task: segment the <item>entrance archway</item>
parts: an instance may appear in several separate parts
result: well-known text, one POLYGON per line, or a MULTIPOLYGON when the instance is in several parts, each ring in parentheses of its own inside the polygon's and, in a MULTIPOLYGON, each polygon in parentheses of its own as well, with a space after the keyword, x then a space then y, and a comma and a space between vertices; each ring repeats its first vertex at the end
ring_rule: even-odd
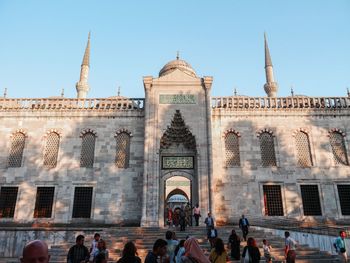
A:
POLYGON ((191 203, 192 190, 192 186, 191 181, 189 178, 183 176, 175 175, 165 180, 164 187, 164 194, 165 198, 164 203, 164 224, 167 225, 168 213, 169 208, 173 212, 179 209, 183 209, 187 203, 191 203))

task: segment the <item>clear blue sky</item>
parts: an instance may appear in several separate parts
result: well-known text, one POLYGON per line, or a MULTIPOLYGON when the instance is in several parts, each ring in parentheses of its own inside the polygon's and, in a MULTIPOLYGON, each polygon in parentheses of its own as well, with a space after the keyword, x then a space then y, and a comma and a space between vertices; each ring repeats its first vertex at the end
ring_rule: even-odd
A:
POLYGON ((292 84, 296 94, 303 94, 311 96, 346 96, 346 86, 350 87, 350 0, 327 1, 317 0, 272 1, 268 0, 192 1, 187 0, 167 1, 86 1, 67 0, 53 1, 30 1, 0 0, 0 93, 8 87, 8 97, 46 97, 59 95, 63 87, 66 97, 76 97, 75 84, 78 81, 81 63, 89 29, 92 33, 91 48, 90 91, 88 97, 106 97, 116 95, 117 87, 121 86, 121 94, 128 97, 144 97, 142 77, 148 75, 158 76, 159 70, 169 61, 175 59, 177 50, 180 50, 180 57, 190 63, 199 76, 213 76, 214 80, 212 92, 212 96, 230 96, 233 92, 233 88, 237 87, 238 93, 251 96, 264 96, 263 85, 265 83, 263 33, 267 32, 275 75, 280 87, 279 96, 289 95, 292 84))

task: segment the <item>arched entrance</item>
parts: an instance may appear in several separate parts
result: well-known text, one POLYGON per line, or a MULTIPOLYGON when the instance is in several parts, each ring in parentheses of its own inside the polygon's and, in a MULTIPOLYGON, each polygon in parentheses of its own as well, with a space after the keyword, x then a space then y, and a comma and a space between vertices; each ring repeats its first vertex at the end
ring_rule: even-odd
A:
POLYGON ((171 210, 170 214, 174 214, 180 209, 184 209, 187 203, 191 203, 191 182, 188 178, 181 176, 174 176, 167 179, 165 183, 165 197, 166 195, 164 206, 165 207, 164 212, 164 225, 166 225, 169 218, 169 210, 171 210))
MULTIPOLYGON (((169 199, 176 194, 181 194, 184 198, 180 203, 183 208, 188 201, 191 205, 198 202, 198 180, 196 162, 197 164, 197 158, 196 141, 194 136, 186 125, 184 120, 179 110, 176 110, 170 126, 165 131, 160 142, 160 168, 161 174, 160 178, 159 213, 159 225, 165 224, 167 219, 168 203, 169 199), (187 202, 184 203, 186 198, 187 202)), ((168 205, 173 205, 176 203, 172 203, 168 205)))

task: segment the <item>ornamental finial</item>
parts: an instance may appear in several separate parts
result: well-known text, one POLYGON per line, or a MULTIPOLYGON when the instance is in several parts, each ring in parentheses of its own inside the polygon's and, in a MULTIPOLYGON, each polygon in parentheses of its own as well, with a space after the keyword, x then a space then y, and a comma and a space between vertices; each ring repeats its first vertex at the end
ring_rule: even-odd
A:
POLYGON ((3 97, 6 98, 7 96, 7 88, 4 89, 3 97))
POLYGON ((179 60, 180 53, 179 55, 179 53, 181 52, 177 51, 177 54, 176 59, 179 60))

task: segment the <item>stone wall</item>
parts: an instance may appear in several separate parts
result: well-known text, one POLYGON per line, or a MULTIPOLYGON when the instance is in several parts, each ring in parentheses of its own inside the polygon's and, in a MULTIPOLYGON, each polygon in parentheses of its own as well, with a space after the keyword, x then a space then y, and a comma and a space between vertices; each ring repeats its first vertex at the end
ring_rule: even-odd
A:
POLYGON ((345 140, 348 157, 349 153, 349 140, 350 122, 348 109, 322 109, 317 110, 299 109, 238 109, 212 108, 212 117, 213 165, 214 169, 212 189, 214 193, 214 201, 215 213, 218 220, 223 222, 232 221, 236 217, 243 213, 256 217, 264 216, 264 206, 262 184, 276 184, 281 185, 284 211, 286 217, 303 218, 303 210, 300 189, 300 184, 317 184, 319 190, 322 213, 322 217, 342 218, 336 186, 337 183, 349 183, 350 175, 350 166, 335 165, 328 135, 330 129, 337 128, 346 133, 345 140), (313 166, 309 168, 302 168, 297 165, 295 139, 292 134, 299 129, 303 129, 308 132, 311 146, 313 166), (269 129, 275 136, 274 140, 277 162, 277 167, 262 167, 259 139, 256 133, 263 129, 269 129), (239 132, 240 136, 239 140, 241 167, 225 168, 225 154, 224 133, 230 129, 239 132))
POLYGON ((35 222, 70 223, 79 219, 72 219, 72 212, 74 192, 74 186, 88 186, 93 187, 92 209, 90 222, 126 224, 139 224, 141 216, 141 209, 143 166, 144 138, 144 116, 142 110, 99 111, 59 110, 36 111, 26 110, 0 112, 1 123, 0 128, 0 135, 3 139, 0 143, 0 186, 19 186, 15 215, 13 219, 2 218, 0 222, 13 221, 21 223, 35 222), (48 219, 33 219, 37 186, 55 186, 55 193, 52 217, 48 219), (45 144, 45 133, 51 130, 55 130, 61 135, 57 166, 50 169, 43 167, 43 155, 45 144), (21 168, 7 168, 9 151, 11 146, 11 134, 21 128, 27 135, 21 168), (81 141, 80 134, 85 129, 89 129, 95 132, 97 136, 95 144, 95 155, 93 168, 80 168, 81 141), (128 168, 117 168, 115 164, 116 146, 115 134, 119 130, 126 130, 132 134, 130 146, 130 159, 128 168))

